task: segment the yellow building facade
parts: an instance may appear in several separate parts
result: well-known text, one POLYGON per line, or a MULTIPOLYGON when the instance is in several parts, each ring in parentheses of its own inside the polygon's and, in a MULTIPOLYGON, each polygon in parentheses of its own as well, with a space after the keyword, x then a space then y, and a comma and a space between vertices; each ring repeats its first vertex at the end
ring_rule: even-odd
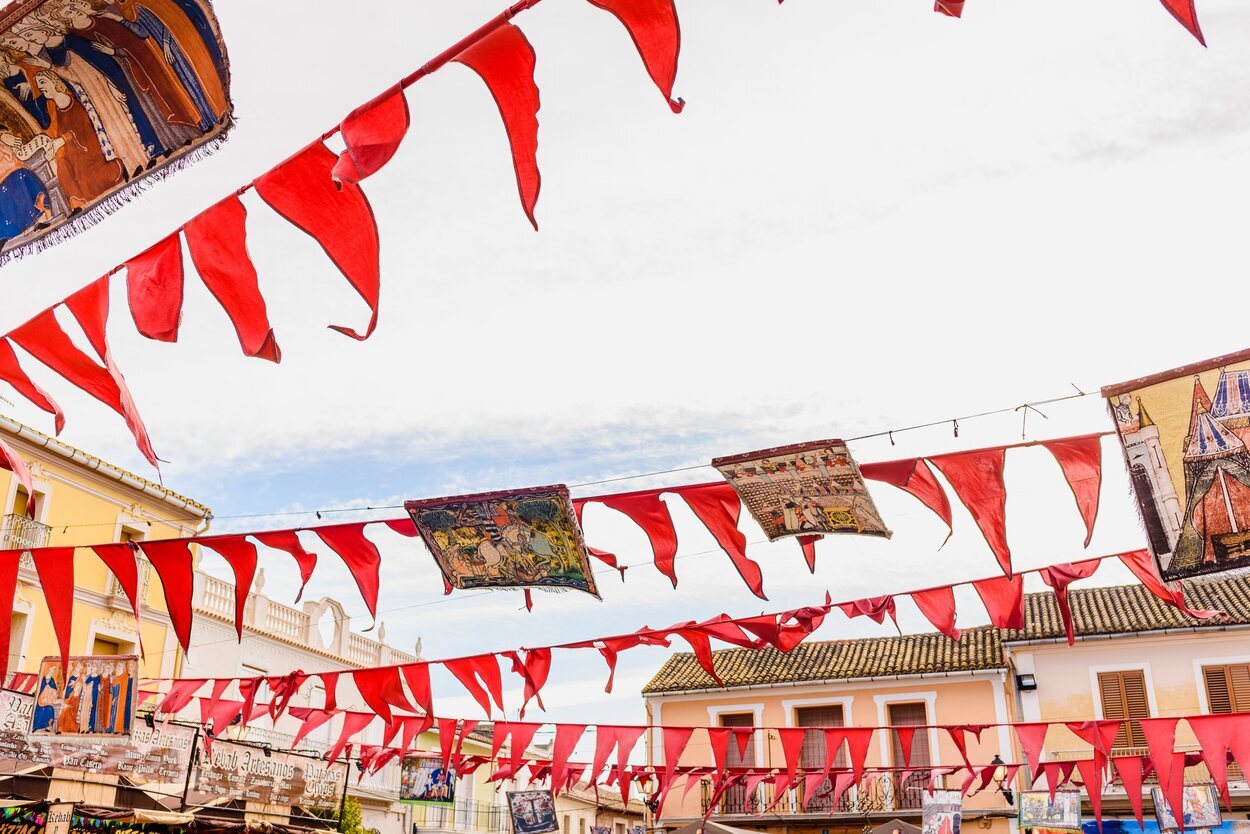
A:
MULTIPOLYGON (((0 498, 3 510, 0 520, 0 549, 17 549, 167 539, 204 532, 212 518, 210 508, 1 415, 0 433, 26 463, 33 477, 34 502, 12 473, 0 468, 0 498)), ((158 578, 146 560, 139 556, 141 623, 136 623, 127 597, 105 566, 91 550, 79 547, 74 556, 75 580, 71 650, 73 654, 138 654, 140 639, 147 656, 140 661, 140 675, 145 678, 176 676, 180 654, 158 578)), ((21 560, 8 649, 10 672, 37 672, 41 658, 59 654, 56 637, 32 560, 26 555, 21 560)))

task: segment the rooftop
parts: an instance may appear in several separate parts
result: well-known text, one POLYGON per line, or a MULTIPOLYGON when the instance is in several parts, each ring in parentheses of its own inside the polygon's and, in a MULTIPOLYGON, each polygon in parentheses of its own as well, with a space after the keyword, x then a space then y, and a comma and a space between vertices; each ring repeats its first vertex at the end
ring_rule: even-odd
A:
MULTIPOLYGON (((1006 668, 1002 646, 1013 641, 1065 639, 1065 633, 1052 592, 1025 594, 1025 629, 1009 631, 986 626, 964 629, 959 642, 937 633, 918 634, 854 640, 804 642, 786 655, 773 649, 728 649, 713 651, 714 666, 727 687, 971 671, 1006 668)), ((1204 625, 1157 599, 1142 585, 1126 585, 1069 591, 1076 636, 1120 635, 1204 625)), ((1207 579, 1185 584, 1185 596, 1191 608, 1223 610, 1229 617, 1213 621, 1221 625, 1250 625, 1250 574, 1213 580, 1207 579)), ((721 688, 699 664, 691 652, 673 654, 643 690, 644 695, 721 688)))
POLYGON ((4 415, 0 415, 0 430, 16 440, 46 451, 77 465, 96 472, 105 477, 125 485, 135 490, 157 498, 167 504, 198 518, 212 518, 212 513, 210 508, 163 486, 74 447, 4 415))

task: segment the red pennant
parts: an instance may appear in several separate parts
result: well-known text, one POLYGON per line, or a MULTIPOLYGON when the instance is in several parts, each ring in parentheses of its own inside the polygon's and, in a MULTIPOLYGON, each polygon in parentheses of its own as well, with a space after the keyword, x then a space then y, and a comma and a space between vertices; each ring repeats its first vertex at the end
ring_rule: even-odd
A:
POLYGON ((137 625, 139 621, 140 611, 138 588, 138 574, 135 556, 135 547, 128 543, 112 543, 114 544, 92 545, 92 549, 114 576, 131 604, 137 625))
POLYGON ((242 640, 245 607, 254 579, 257 563, 257 552, 254 544, 247 540, 245 535, 196 538, 196 543, 209 548, 220 555, 231 566, 235 579, 235 621, 237 637, 242 640))
POLYGON ((939 632, 954 640, 960 640, 961 631, 956 627, 956 609, 953 588, 945 587, 925 591, 913 592, 910 596, 921 612, 939 632))
POLYGON ((1124 790, 1139 826, 1144 829, 1142 801, 1142 793, 1143 771, 1141 758, 1136 756, 1116 757, 1111 759, 1117 775, 1123 786, 1124 790))
POLYGON ((1065 726, 1072 732, 1092 747, 1095 754, 1093 759, 1104 761, 1109 756, 1122 723, 1120 720, 1094 720, 1082 722, 1067 722, 1065 726))
POLYGON ((961 18, 965 0, 935 0, 934 12, 950 17, 961 18))
POLYGON ((408 711, 414 710, 404 693, 398 667, 390 666, 367 669, 358 669, 351 673, 356 687, 365 703, 385 722, 390 723, 393 719, 391 706, 408 711))
POLYGON ((809 805, 828 778, 826 774, 818 772, 816 773, 807 773, 804 778, 803 783, 803 796, 802 809, 804 813, 808 812, 809 805))
POLYGON ((33 559, 46 602, 61 654, 62 669, 67 669, 72 629, 74 594, 74 546, 33 549, 29 551, 33 559))
POLYGON ((206 679, 179 679, 171 682, 170 689, 161 701, 157 711, 168 715, 173 715, 179 712, 189 704, 195 693, 206 683, 206 679))
POLYGON ((1143 550, 1118 555, 1121 561, 1153 595, 1189 616, 1200 619, 1222 616, 1224 612, 1190 609, 1184 597, 1183 591, 1179 585, 1169 585, 1162 580, 1157 571, 1153 560, 1149 553, 1143 550))
POLYGON ((1038 774, 1038 765, 1049 725, 1044 723, 1025 723, 1013 725, 1015 732, 1025 759, 1029 766, 1032 777, 1035 781, 1038 774))
POLYGON ((323 708, 327 710, 335 710, 337 706, 337 688, 339 677, 341 673, 337 671, 330 672, 321 672, 316 675, 321 679, 324 689, 324 703, 323 708))
POLYGON ((887 614, 897 627, 895 602, 893 596, 881 596, 840 603, 838 606, 848 618, 854 618, 860 616, 866 616, 878 624, 882 624, 887 614))
POLYGON ((1056 601, 1065 629, 1069 645, 1074 645, 1074 627, 1067 594, 1068 586, 1074 581, 1091 576, 1101 564, 1101 560, 1089 560, 1082 562, 1061 564, 1041 569, 1040 575, 1044 582, 1054 589, 1056 601))
POLYGON ((706 732, 709 737, 709 743, 712 750, 715 767, 717 773, 722 775, 727 771, 728 751, 728 744, 731 732, 729 728, 716 727, 718 728, 707 728, 706 732))
POLYGON ((267 547, 282 550, 292 556, 296 561, 301 577, 301 585, 294 601, 298 603, 308 582, 312 575, 317 561, 316 555, 308 552, 304 549, 295 530, 279 530, 252 534, 259 542, 267 547))
MULTIPOLYGON (((1201 748, 1204 762, 1227 807, 1232 810, 1227 781, 1227 754, 1234 731, 1239 719, 1234 713, 1229 715, 1211 715, 1187 718, 1187 720, 1197 739, 1201 748)), ((1240 723, 1249 723, 1245 718, 1241 718, 1240 723)))
POLYGON ((727 483, 718 483, 689 489, 676 490, 694 513, 704 524, 733 563, 745 583, 758 598, 767 599, 763 591, 761 570, 757 562, 747 557, 746 550, 746 538, 737 527, 742 505, 736 491, 727 483))
POLYGON ((165 541, 143 541, 140 546, 160 579, 168 613, 176 635, 184 652, 188 653, 192 621, 193 563, 187 540, 172 539, 165 541))
POLYGON ((329 762, 335 762, 346 746, 349 740, 371 723, 376 716, 372 713, 345 712, 342 730, 338 739, 328 752, 326 757, 329 762))
POLYGON ((1148 746, 1150 760, 1158 777, 1158 783, 1172 809, 1182 809, 1183 765, 1175 780, 1173 776, 1175 735, 1178 718, 1165 718, 1140 719, 1139 723, 1148 746))
POLYGON ((191 219, 183 229, 193 262, 203 282, 225 311, 233 324, 244 354, 278 363, 281 359, 281 352, 268 319, 265 302, 259 288, 257 274, 247 248, 246 209, 237 195, 232 195, 191 219))
POLYGON ((28 514, 33 514, 31 510, 36 495, 31 474, 25 462, 17 452, 4 439, 0 437, 0 468, 7 469, 13 473, 19 484, 25 488, 28 496, 28 514))
POLYGON ((513 672, 520 675, 524 681, 523 702, 519 714, 523 719, 526 707, 532 698, 537 698, 539 707, 545 710, 539 692, 549 676, 552 657, 550 648, 541 648, 526 651, 523 662, 516 652, 508 653, 513 661, 513 672))
MULTIPOLYGON (((620 567, 614 554, 587 545, 587 551, 594 557, 620 572, 623 580, 625 568, 620 567)), ((576 519, 579 526, 582 525, 582 521, 583 509, 588 500, 584 499, 577 499, 572 502, 576 519)))
POLYGON ((22 368, 8 339, 0 338, 0 380, 9 384, 20 394, 34 405, 44 411, 54 415, 55 434, 59 435, 64 427, 65 420, 63 411, 57 403, 48 396, 46 392, 33 382, 22 368))
POLYGON ((788 778, 792 781, 795 779, 801 756, 801 751, 806 731, 802 728, 783 728, 778 730, 788 778))
POLYGON ((1197 19, 1194 0, 1161 0, 1163 7, 1205 47, 1206 43, 1197 19))
POLYGON ((410 517, 406 517, 386 520, 383 523, 394 532, 405 537, 413 538, 419 535, 414 522, 410 517))
POLYGON ((1102 832, 1102 766, 1093 758, 1078 760, 1076 765, 1082 779, 1099 832, 1102 832))
POLYGON ((851 765, 854 775, 854 780, 857 785, 862 778, 868 750, 872 740, 873 732, 872 728, 846 728, 841 730, 847 742, 851 765))
POLYGON ((148 339, 166 342, 176 342, 182 313, 184 286, 184 274, 182 248, 178 233, 175 232, 137 256, 126 261, 128 303, 137 331, 148 339))
POLYGON ((661 500, 658 492, 639 492, 615 496, 607 496, 597 499, 605 506, 623 513, 642 528, 651 543, 656 568, 671 581, 675 589, 677 585, 674 561, 678 544, 676 531, 666 504, 661 500))
POLYGON ((687 727, 664 727, 662 731, 664 758, 664 777, 667 782, 671 781, 682 753, 686 747, 693 733, 693 728, 687 727))
POLYGON ((332 177, 338 182, 358 183, 378 171, 394 156, 410 125, 409 109, 402 87, 397 84, 378 97, 352 111, 341 124, 340 129, 346 148, 339 156, 332 171, 332 177))
POLYGON ((589 0, 593 5, 611 13, 625 26, 641 56, 647 71, 674 113, 679 113, 685 105, 681 98, 674 99, 672 92, 676 76, 680 46, 680 29, 674 0, 589 0))
POLYGON ((257 193, 279 214, 315 239, 370 308, 371 318, 363 334, 344 326, 331 325, 331 329, 358 340, 368 339, 377 322, 380 287, 379 244, 376 222, 371 206, 358 186, 349 182, 334 183, 331 172, 338 158, 319 140, 255 181, 257 193))
POLYGON ((219 698, 215 700, 211 698, 200 698, 201 718, 201 723, 207 729, 211 728, 211 733, 206 732, 205 737, 206 748, 211 739, 215 736, 220 736, 222 732, 243 713, 244 701, 238 700, 219 698))
POLYGON ((439 718, 437 719, 441 758, 444 769, 449 769, 451 762, 452 754, 458 723, 458 719, 439 718))
POLYGON ((601 772, 610 752, 615 748, 617 755, 617 767, 622 770, 626 767, 630 753, 646 728, 639 726, 612 726, 598 725, 596 729, 596 742, 593 762, 590 775, 593 782, 601 772))
POLYGON ((1101 439, 1099 434, 1044 442, 1041 444, 1052 454, 1060 466, 1067 482, 1071 489, 1087 531, 1084 546, 1089 547, 1098 511, 1101 482, 1101 439))
POLYGON ((1017 630, 1024 628, 1024 611, 1023 600, 1024 584, 1022 574, 1010 577, 1000 577, 977 581, 972 584, 984 604, 992 624, 997 628, 1017 630))
POLYGON ((841 797, 852 784, 856 784, 858 780, 851 773, 841 772, 834 777, 834 787, 829 799, 829 804, 831 808, 838 808, 841 797))
POLYGON ((797 537, 810 573, 814 575, 816 568, 816 556, 815 543, 824 537, 816 535, 811 536, 801 536, 797 537))
POLYGON ((929 461, 938 467, 972 516, 995 555, 1005 575, 1012 576, 1011 557, 1006 535, 1005 509, 1007 496, 1003 475, 1006 451, 1002 448, 931 457, 929 461))
MULTIPOLYGON (((12 611, 15 598, 21 550, 0 550, 0 645, 8 645, 11 635, 12 611)), ((8 672, 8 651, 0 653, 0 683, 6 680, 8 672)), ((19 690, 16 673, 12 687, 19 690)))
POLYGON ((899 748, 902 754, 903 768, 910 768, 910 756, 913 748, 914 738, 914 734, 917 728, 914 726, 897 726, 892 728, 898 737, 899 743, 899 748))
MULTIPOLYGON (((107 350, 103 351, 104 366, 99 365, 75 346, 61 328, 50 308, 9 333, 9 338, 41 362, 81 389, 123 416, 145 458, 155 467, 160 468, 145 428, 135 409, 124 380, 114 365, 107 350)), ((103 333, 108 301, 106 279, 99 279, 68 298, 65 302, 97 350, 103 333)))
POLYGON ((490 717, 490 702, 492 698, 501 712, 504 708, 502 701, 502 682, 497 659, 493 654, 442 661, 445 668, 457 679, 482 707, 485 713, 490 717))
POLYGON ((953 520, 951 507, 947 496, 926 462, 922 458, 889 462, 864 464, 861 468, 861 473, 865 478, 880 481, 904 490, 919 500, 942 520, 948 528, 948 538, 952 528, 953 520))
POLYGON ((526 214, 533 226, 537 229, 534 210, 539 194, 541 179, 537 163, 539 92, 534 82, 535 53, 521 30, 509 23, 504 23, 457 55, 453 61, 467 66, 479 75, 488 87, 499 109, 510 142, 520 197, 526 214))
POLYGON ((413 699, 427 717, 433 716, 432 694, 428 663, 415 663, 400 667, 400 671, 412 695, 413 699))
POLYGON ((363 535, 365 523, 359 522, 312 528, 324 543, 340 556, 349 569, 376 624, 376 610, 379 587, 379 573, 381 557, 375 545, 363 535))
POLYGON ((565 772, 568 760, 586 729, 586 725, 568 724, 558 724, 556 728, 552 749, 552 769, 551 784, 553 790, 558 790, 565 772))
MULTIPOLYGON (((500 722, 495 725, 495 739, 499 739, 499 727, 505 727, 505 735, 510 735, 511 740, 509 760, 512 772, 515 773, 521 768, 526 752, 530 746, 537 731, 542 725, 535 723, 524 723, 516 722, 508 723, 500 722)), ((497 745, 491 756, 496 756, 498 751, 497 745)))

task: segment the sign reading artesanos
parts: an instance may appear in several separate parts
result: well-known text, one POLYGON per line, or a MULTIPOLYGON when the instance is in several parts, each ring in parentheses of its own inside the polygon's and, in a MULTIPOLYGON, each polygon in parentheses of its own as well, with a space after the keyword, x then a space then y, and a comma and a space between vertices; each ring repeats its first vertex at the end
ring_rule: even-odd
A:
POLYGON ((339 807, 347 776, 347 764, 343 762, 329 763, 311 757, 275 751, 267 755, 263 749, 224 741, 214 741, 210 751, 201 750, 196 761, 187 798, 188 804, 200 806, 217 804, 228 799, 276 805, 299 806, 306 809, 333 810, 339 807))

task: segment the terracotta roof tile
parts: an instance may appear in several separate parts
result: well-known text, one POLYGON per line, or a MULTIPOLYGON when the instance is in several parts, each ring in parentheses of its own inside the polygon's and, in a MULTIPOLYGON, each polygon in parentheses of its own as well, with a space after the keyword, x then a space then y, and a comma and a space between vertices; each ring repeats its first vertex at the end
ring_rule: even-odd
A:
MULTIPOLYGON (((773 649, 726 649, 713 652, 715 667, 727 687, 1005 668, 1001 643, 1020 640, 1064 638, 1064 632, 1053 594, 1048 591, 1025 596, 1026 626, 1020 631, 1004 631, 988 626, 966 629, 958 642, 935 633, 840 641, 807 641, 785 655, 773 649)), ((1075 631, 1077 636, 1110 635, 1203 625, 1155 598, 1143 585, 1126 585, 1069 591, 1075 631)), ((1190 607, 1223 610, 1229 615, 1215 624, 1250 624, 1250 574, 1193 581, 1184 586, 1190 607)), ((645 694, 720 687, 701 667, 692 653, 673 654, 643 690, 645 694)))

